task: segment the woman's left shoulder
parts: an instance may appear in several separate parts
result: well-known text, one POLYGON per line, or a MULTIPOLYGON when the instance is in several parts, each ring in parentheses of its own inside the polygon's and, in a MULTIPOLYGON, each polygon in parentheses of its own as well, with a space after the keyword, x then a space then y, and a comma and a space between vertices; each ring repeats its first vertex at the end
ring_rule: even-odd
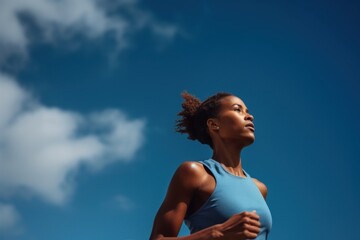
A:
POLYGON ((265 200, 267 195, 268 190, 265 184, 258 180, 259 179, 253 178, 252 179, 259 189, 262 194, 264 198, 265 200))

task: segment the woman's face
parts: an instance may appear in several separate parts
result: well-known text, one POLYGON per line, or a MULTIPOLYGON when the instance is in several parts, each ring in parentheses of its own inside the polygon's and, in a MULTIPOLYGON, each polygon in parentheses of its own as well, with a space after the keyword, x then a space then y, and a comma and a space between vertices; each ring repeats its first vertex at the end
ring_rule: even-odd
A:
POLYGON ((255 138, 254 132, 255 130, 253 122, 254 118, 250 113, 243 101, 239 98, 235 96, 229 96, 221 99, 221 108, 215 121, 218 125, 217 124, 216 130, 221 138, 226 141, 230 141, 239 142, 240 145, 245 146, 249 145, 254 142, 255 138))

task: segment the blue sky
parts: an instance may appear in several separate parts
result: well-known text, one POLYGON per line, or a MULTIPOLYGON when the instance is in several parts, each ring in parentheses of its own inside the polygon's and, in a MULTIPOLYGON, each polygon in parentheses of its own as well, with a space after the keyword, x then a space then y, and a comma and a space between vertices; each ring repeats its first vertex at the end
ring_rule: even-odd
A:
MULTIPOLYGON (((242 152, 243 169, 267 185, 269 191, 267 201, 273 217, 273 227, 269 239, 283 240, 324 239, 352 239, 360 209, 359 173, 360 99, 358 93, 360 89, 359 4, 354 1, 298 1, 140 1, 81 0, 77 1, 19 0, 0 3, 0 142, 0 239, 48 240, 81 239, 93 240, 104 239, 141 240, 148 238, 156 212, 162 201, 173 172, 182 161, 208 159, 212 154, 208 147, 189 140, 174 131, 175 120, 182 101, 180 94, 185 89, 203 100, 216 92, 228 91, 242 98, 255 118, 256 142, 242 152)), ((180 235, 188 234, 187 228, 182 227, 180 235)))

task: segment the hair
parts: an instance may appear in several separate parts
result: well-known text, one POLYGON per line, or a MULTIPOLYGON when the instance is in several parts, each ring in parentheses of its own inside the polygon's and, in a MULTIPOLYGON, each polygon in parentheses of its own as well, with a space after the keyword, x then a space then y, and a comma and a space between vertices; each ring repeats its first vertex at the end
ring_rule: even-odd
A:
POLYGON ((221 107, 220 100, 225 97, 234 95, 229 93, 224 92, 220 92, 208 98, 202 103, 199 99, 185 91, 180 95, 183 97, 184 101, 182 105, 183 110, 176 114, 181 117, 176 120, 176 132, 183 134, 185 133, 188 134, 188 139, 196 140, 203 144, 206 144, 213 148, 213 144, 212 140, 208 131, 207 122, 208 118, 215 118, 217 115, 221 107))

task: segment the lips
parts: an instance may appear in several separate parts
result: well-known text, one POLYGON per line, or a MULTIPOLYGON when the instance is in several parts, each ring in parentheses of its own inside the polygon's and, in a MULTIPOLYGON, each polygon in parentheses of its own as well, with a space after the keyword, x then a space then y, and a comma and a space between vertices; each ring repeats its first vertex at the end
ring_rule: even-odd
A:
POLYGON ((244 126, 254 132, 255 130, 254 124, 253 123, 249 123, 244 126))

